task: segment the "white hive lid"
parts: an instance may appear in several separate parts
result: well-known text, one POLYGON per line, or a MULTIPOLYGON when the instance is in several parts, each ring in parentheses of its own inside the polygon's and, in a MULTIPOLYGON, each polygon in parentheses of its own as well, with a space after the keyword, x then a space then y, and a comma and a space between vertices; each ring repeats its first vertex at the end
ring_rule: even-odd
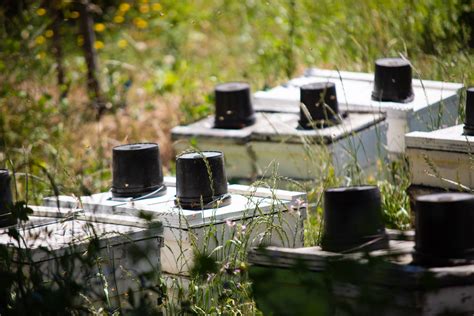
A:
POLYGON ((407 148, 419 149, 436 150, 450 152, 467 153, 472 154, 474 151, 474 136, 469 136, 463 135, 463 124, 454 126, 429 132, 412 132, 405 135, 405 142, 407 148))
POLYGON ((401 103, 372 101, 371 97, 374 75, 370 73, 363 73, 317 69, 311 68, 305 71, 305 75, 291 80, 284 84, 266 91, 259 91, 254 94, 254 105, 257 110, 275 111, 279 108, 284 108, 284 111, 299 112, 300 94, 300 86, 310 83, 319 82, 332 82, 336 84, 336 89, 340 110, 364 111, 377 112, 391 109, 399 111, 418 111, 431 105, 439 102, 456 94, 461 87, 462 89, 462 84, 416 79, 412 81, 415 97, 413 101, 405 104, 401 103))

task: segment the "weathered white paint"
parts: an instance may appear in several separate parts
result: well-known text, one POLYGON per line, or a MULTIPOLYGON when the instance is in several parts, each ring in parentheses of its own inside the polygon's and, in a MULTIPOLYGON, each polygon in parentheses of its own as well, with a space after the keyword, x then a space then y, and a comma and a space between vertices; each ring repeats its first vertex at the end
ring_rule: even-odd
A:
POLYGON ((254 106, 257 111, 268 111, 273 112, 277 111, 299 113, 300 95, 300 86, 308 83, 329 81, 335 83, 336 87, 340 110, 379 112, 387 113, 388 130, 387 135, 387 142, 388 150, 393 153, 402 153, 404 149, 404 133, 411 131, 429 131, 445 126, 457 124, 459 99, 458 93, 462 84, 413 79, 412 83, 415 96, 413 101, 407 104, 374 101, 370 98, 373 87, 373 74, 326 70, 313 68, 306 70, 304 76, 293 79, 282 85, 266 91, 259 91, 254 94, 254 106))
POLYGON ((463 125, 455 126, 430 132, 416 132, 408 133, 405 138, 406 146, 406 154, 409 160, 411 173, 412 185, 420 185, 441 188, 446 188, 460 190, 469 190, 474 188, 474 137, 463 135, 463 125))
MULTIPOLYGON (((279 245, 290 247, 299 247, 303 245, 303 224, 306 214, 305 193, 237 185, 229 185, 229 191, 232 201, 230 205, 217 208, 198 211, 188 210, 175 206, 175 178, 166 177, 164 182, 167 187, 167 193, 161 197, 133 201, 112 203, 110 192, 101 193, 86 197, 81 197, 80 201, 71 197, 59 196, 60 205, 64 207, 83 209, 85 214, 93 214, 97 216, 106 217, 110 214, 138 218, 143 213, 163 223, 165 246, 161 251, 162 271, 173 274, 187 275, 193 261, 193 249, 203 250, 207 248, 209 252, 221 245, 228 245, 215 253, 217 257, 225 257, 233 247, 229 242, 241 226, 230 224, 231 221, 249 228, 248 232, 250 240, 249 246, 262 244, 279 245)), ((56 205, 57 197, 51 197, 44 200, 45 205, 56 205)))
MULTIPOLYGON (((88 243, 96 235, 99 239, 99 250, 98 255, 101 259, 101 272, 107 280, 112 301, 119 295, 126 293, 129 289, 140 290, 135 280, 140 274, 155 271, 159 273, 161 268, 160 255, 163 244, 163 228, 161 223, 155 223, 152 228, 149 222, 134 217, 109 214, 105 216, 84 213, 81 209, 74 209, 38 206, 30 206, 34 211, 28 222, 18 224, 18 231, 23 239, 20 245, 7 234, 7 228, 0 228, 0 244, 21 249, 29 248, 33 264, 39 267, 46 277, 52 277, 61 271, 59 263, 60 258, 72 253, 80 254, 86 252, 88 243), (144 253, 142 257, 132 256, 140 252, 144 253)), ((77 260, 72 263, 76 265, 73 273, 75 278, 82 279, 88 282, 97 296, 88 297, 92 301, 104 298, 102 279, 98 276, 99 268, 96 267, 86 275, 81 263, 77 260)), ((22 263, 29 264, 32 262, 28 261, 22 263)), ((21 256, 16 258, 21 261, 21 256)))
POLYGON ((342 119, 341 124, 321 129, 309 130, 297 130, 299 115, 294 113, 257 113, 257 120, 255 124, 242 130, 240 134, 233 130, 219 129, 213 128, 213 118, 209 117, 187 126, 180 126, 173 129, 172 134, 175 151, 180 152, 190 148, 193 143, 199 150, 219 150, 225 153, 226 172, 229 178, 252 179, 263 176, 269 177, 276 173, 281 176, 299 179, 314 179, 323 168, 326 161, 332 161, 337 172, 342 173, 348 165, 357 164, 364 169, 368 169, 375 164, 378 159, 385 159, 385 150, 386 126, 383 121, 384 115, 377 113, 349 113, 347 117, 342 119))
MULTIPOLYGON (((383 258, 385 264, 371 267, 378 273, 370 274, 369 278, 362 285, 341 279, 331 279, 334 272, 325 275, 325 279, 332 284, 331 293, 343 304, 334 306, 336 314, 346 315, 347 309, 339 309, 340 306, 351 306, 355 312, 367 307, 361 298, 368 293, 380 297, 380 302, 385 302, 383 306, 383 315, 421 315, 425 316, 450 314, 461 315, 472 315, 474 311, 474 264, 466 265, 430 268, 412 265, 412 254, 414 242, 408 241, 391 240, 389 249, 375 251, 368 254, 360 253, 342 254, 323 251, 320 247, 294 248, 268 247, 266 252, 249 251, 249 264, 268 269, 289 269, 303 266, 316 275, 324 273, 334 259, 343 259, 347 262, 352 262, 354 269, 357 265, 364 266, 367 262, 367 256, 383 258)), ((298 279, 276 284, 275 287, 288 287, 288 291, 293 291, 293 295, 306 295, 302 292, 298 293, 298 284, 298 279)), ((374 308, 373 312, 381 312, 379 306, 374 308)), ((256 297, 257 305, 260 298, 256 297)), ((345 268, 350 269, 347 263, 345 268)))

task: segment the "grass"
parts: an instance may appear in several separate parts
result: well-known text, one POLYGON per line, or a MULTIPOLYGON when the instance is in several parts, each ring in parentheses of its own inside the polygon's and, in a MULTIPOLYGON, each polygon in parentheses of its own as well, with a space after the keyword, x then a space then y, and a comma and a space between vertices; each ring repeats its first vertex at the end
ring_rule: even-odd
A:
MULTIPOLYGON (((4 8, 0 8, 0 163, 15 172, 15 193, 17 201, 25 200, 30 204, 40 204, 42 197, 59 193, 80 196, 109 189, 111 174, 111 147, 125 142, 154 141, 159 143, 165 168, 169 174, 174 168, 170 129, 177 124, 192 122, 213 112, 213 86, 217 83, 234 80, 249 81, 254 91, 274 86, 312 66, 323 68, 356 71, 373 71, 374 59, 384 56, 406 56, 412 62, 416 76, 426 79, 460 82, 467 86, 474 84, 474 54, 467 44, 469 25, 460 23, 463 12, 468 12, 469 1, 424 0, 414 2, 363 0, 356 7, 350 0, 332 1, 286 0, 237 2, 221 0, 175 1, 132 1, 128 10, 113 1, 100 1, 102 11, 94 17, 104 28, 96 26, 100 67, 99 75, 108 103, 109 112, 98 122, 94 120, 94 111, 90 108, 85 89, 85 66, 77 33, 77 22, 72 9, 65 8, 66 21, 62 25, 68 95, 62 100, 60 94, 64 87, 57 87, 54 81, 56 66, 50 47, 48 14, 40 14, 40 2, 33 1, 18 15, 8 15, 4 8)), ((361 173, 356 164, 348 164, 341 172, 324 159, 324 165, 316 161, 317 175, 313 181, 292 183, 289 187, 307 192, 312 211, 308 218, 305 239, 308 245, 318 244, 320 234, 323 190, 332 186, 367 182, 380 185, 387 227, 406 229, 410 227, 411 219, 408 198, 405 191, 409 184, 409 175, 404 160, 386 166, 381 162, 374 177, 361 173)), ((187 311, 199 314, 240 314, 258 313, 251 298, 250 283, 245 272, 246 254, 244 245, 227 245, 219 251, 234 255, 229 261, 222 257, 216 261, 217 271, 213 268, 211 279, 201 280, 202 270, 190 282, 189 291, 176 286, 180 303, 170 312, 187 311)), ((273 187, 280 179, 275 174, 272 181, 258 184, 273 187)), ((250 237, 241 232, 237 240, 245 244, 250 237)), ((208 252, 199 254, 207 262, 208 252)))

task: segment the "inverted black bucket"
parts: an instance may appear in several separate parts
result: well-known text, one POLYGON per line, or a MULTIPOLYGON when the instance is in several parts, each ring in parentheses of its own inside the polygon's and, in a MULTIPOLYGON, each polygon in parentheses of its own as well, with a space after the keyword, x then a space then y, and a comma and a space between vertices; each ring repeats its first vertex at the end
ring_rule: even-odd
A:
POLYGON ((224 157, 222 152, 214 151, 185 153, 178 156, 176 160, 176 204, 185 209, 197 210, 204 209, 213 208, 230 204, 230 196, 228 193, 228 187, 224 164, 224 157))
POLYGON ((113 148, 113 182, 111 191, 113 196, 121 198, 128 197, 135 198, 142 197, 147 195, 158 196, 162 195, 166 193, 166 188, 163 182, 163 176, 159 148, 157 143, 135 143, 117 146, 113 148))
POLYGON ((215 88, 215 117, 214 128, 232 129, 240 129, 255 123, 255 115, 251 99, 250 87, 247 83, 239 82, 230 82, 217 85, 215 88))
POLYGON ((474 262, 474 195, 465 193, 441 193, 421 196, 416 199, 415 204, 415 242, 414 263, 424 266, 449 266, 474 262))
POLYGON ((413 101, 414 95, 412 85, 412 69, 409 61, 401 58, 382 58, 375 61, 375 71, 374 86, 372 94, 372 100, 379 101, 388 101, 402 103, 407 103, 413 101))
POLYGON ((466 94, 465 115, 464 135, 474 136, 474 87, 471 87, 466 90, 466 94))
POLYGON ((300 117, 299 124, 301 128, 306 129, 320 128, 335 124, 339 121, 338 113, 339 113, 335 84, 331 82, 319 82, 304 85, 300 87, 300 117))
POLYGON ((0 227, 5 227, 17 224, 16 223, 16 219, 14 219, 10 211, 10 207, 12 206, 13 201, 12 197, 11 184, 11 178, 8 170, 4 169, 0 169, 0 227))
POLYGON ((375 186, 355 186, 351 187, 343 187, 327 189, 324 194, 324 230, 321 243, 322 250, 336 252, 346 252, 369 251, 386 248, 388 247, 388 238, 386 234, 382 216, 381 201, 381 197, 379 189, 375 186))

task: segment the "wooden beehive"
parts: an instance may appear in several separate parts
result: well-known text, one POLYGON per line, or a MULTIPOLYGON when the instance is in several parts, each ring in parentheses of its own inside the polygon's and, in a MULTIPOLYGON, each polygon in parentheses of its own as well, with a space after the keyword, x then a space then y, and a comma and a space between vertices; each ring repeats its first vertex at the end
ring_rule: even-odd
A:
POLYGON ((249 258, 254 297, 258 307, 264 314, 285 315, 289 314, 300 315, 438 315, 471 315, 474 311, 474 265, 463 265, 451 267, 427 268, 411 264, 412 256, 413 242, 391 240, 390 249, 376 251, 366 254, 361 253, 347 254, 332 253, 323 251, 318 247, 291 249, 273 247, 250 251, 249 258))
POLYGON ((428 131, 437 129, 441 127, 454 125, 458 123, 459 91, 462 87, 461 84, 414 79, 412 83, 415 97, 413 101, 408 103, 380 102, 371 100, 374 74, 342 71, 335 71, 312 68, 305 71, 304 76, 293 79, 282 85, 266 91, 259 91, 254 94, 254 106, 257 111, 268 111, 273 112, 277 111, 299 113, 300 95, 300 87, 305 84, 316 82, 324 82, 328 81, 335 82, 340 109, 352 111, 384 112, 387 116, 388 127, 386 144, 390 153, 404 153, 404 134, 410 131, 428 131))
POLYGON ((180 152, 194 146, 202 150, 219 150, 225 153, 226 172, 229 178, 242 179, 254 179, 261 176, 270 177, 276 173, 280 176, 296 179, 315 179, 321 170, 326 168, 328 160, 333 163, 337 172, 341 173, 349 166, 357 166, 367 170, 375 165, 378 159, 383 159, 385 155, 384 145, 386 135, 386 128, 383 115, 376 113, 349 113, 339 124, 319 129, 303 130, 298 128, 299 114, 291 113, 274 113, 260 112, 255 114, 257 119, 255 124, 238 130, 218 129, 213 127, 213 117, 209 117, 187 126, 180 126, 173 128, 172 135, 175 151, 180 152))
POLYGON ((114 306, 122 305, 117 301, 127 292, 138 293, 155 281, 141 277, 153 273, 158 277, 161 272, 160 254, 163 243, 163 225, 158 222, 148 222, 130 216, 120 215, 112 215, 102 216, 84 212, 80 209, 63 208, 39 206, 30 206, 34 211, 27 222, 23 222, 17 226, 20 237, 20 243, 7 234, 8 228, 0 228, 0 243, 15 251, 14 261, 20 266, 36 264, 45 278, 45 282, 63 272, 63 261, 69 260, 67 273, 72 273, 71 278, 90 289, 85 295, 92 303, 99 300, 103 302, 108 301, 114 306), (90 241, 96 238, 94 259, 98 263, 87 269, 78 258, 85 257, 90 250, 90 241), (147 280, 147 284, 138 284, 137 280, 147 280), (18 251, 23 252, 28 256, 19 255, 18 251))
MULTIPOLYGON (((55 205, 59 202, 60 206, 69 208, 82 207, 87 214, 111 214, 137 217, 141 215, 150 216, 163 223, 165 246, 161 249, 162 271, 169 274, 188 275, 193 262, 194 255, 193 251, 207 249, 211 251, 219 246, 228 245, 230 240, 245 227, 249 240, 249 246, 263 244, 291 247, 302 247, 304 231, 303 225, 306 214, 306 194, 299 192, 276 190, 239 185, 230 185, 231 204, 223 207, 198 211, 183 209, 175 205, 175 178, 165 177, 167 192, 164 196, 140 200, 112 200, 110 192, 96 194, 78 199, 68 196, 53 197, 45 199, 45 205, 55 205)), ((221 251, 216 252, 217 256, 225 257, 232 249, 224 247, 221 251)))
POLYGON ((408 158, 410 166, 412 186, 427 187, 442 190, 448 189, 462 191, 470 191, 474 186, 474 174, 472 154, 474 147, 474 137, 463 135, 463 124, 430 132, 412 132, 407 134, 405 138, 406 146, 406 154, 408 158))

